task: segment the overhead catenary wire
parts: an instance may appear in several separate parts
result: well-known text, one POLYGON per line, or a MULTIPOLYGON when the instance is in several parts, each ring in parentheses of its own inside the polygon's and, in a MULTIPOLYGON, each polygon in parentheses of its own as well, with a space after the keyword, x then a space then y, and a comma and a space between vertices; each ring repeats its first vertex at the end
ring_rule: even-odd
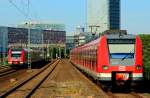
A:
POLYGON ((21 14, 27 18, 29 18, 28 15, 29 14, 27 14, 16 5, 12 0, 8 0, 8 2, 14 6, 21 14))
POLYGON ((26 13, 27 16, 28 12, 28 1, 26 0, 21 0, 20 2, 21 8, 22 6, 22 12, 23 10, 25 14, 26 13))
POLYGON ((17 5, 14 1, 13 3, 13 0, 8 0, 10 4, 14 6, 17 10, 17 12, 18 10, 20 14, 21 13, 25 18, 27 20, 34 20, 32 19, 31 18, 31 14, 34 14, 33 15, 34 19, 39 19, 40 18, 37 11, 36 10, 33 6, 31 0, 21 0, 21 5, 22 3, 21 7, 23 8, 21 8, 18 6, 17 5), (32 13, 31 12, 31 8, 32 8, 32 13), (31 7, 31 6, 32 6, 32 7, 31 7))
POLYGON ((18 7, 12 0, 8 0, 21 14, 25 16, 25 19, 26 17, 28 21, 29 20, 28 24, 27 22, 28 28, 28 52, 29 50, 28 57, 28 69, 31 69, 31 59, 30 54, 31 56, 30 52, 30 19, 31 21, 30 16, 30 0, 27 0, 27 14, 18 7))
POLYGON ((40 18, 39 14, 37 10, 33 5, 32 1, 30 1, 30 7, 32 8, 32 12, 34 19, 38 19, 37 20, 39 19, 40 21, 41 17, 40 18))
POLYGON ((27 8, 28 6, 27 10, 29 11, 27 11, 28 15, 29 18, 30 10, 30 0, 28 0, 28 4, 27 8))

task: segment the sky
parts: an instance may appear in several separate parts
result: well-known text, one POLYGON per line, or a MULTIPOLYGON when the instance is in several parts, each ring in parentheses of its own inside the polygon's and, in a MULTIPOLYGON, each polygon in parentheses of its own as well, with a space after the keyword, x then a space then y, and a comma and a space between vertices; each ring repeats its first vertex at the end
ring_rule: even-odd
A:
MULTIPOLYGON (((85 26, 87 22, 86 11, 86 0, 30 0, 29 13, 30 19, 34 21, 45 21, 53 23, 64 23, 66 26, 67 35, 71 35, 75 30, 76 26, 80 25, 85 26)), ((146 33, 150 33, 150 24, 149 26, 150 20, 150 0, 121 0, 121 29, 126 30, 128 30, 129 33, 134 34, 146 33)), ((28 0, 0 0, 0 26, 16 26, 16 25, 28 20, 22 13, 27 13, 28 11, 28 0), (12 5, 9 1, 13 1, 13 2, 17 7, 17 8, 12 5), (20 9, 21 11, 21 12, 19 11, 20 9)))

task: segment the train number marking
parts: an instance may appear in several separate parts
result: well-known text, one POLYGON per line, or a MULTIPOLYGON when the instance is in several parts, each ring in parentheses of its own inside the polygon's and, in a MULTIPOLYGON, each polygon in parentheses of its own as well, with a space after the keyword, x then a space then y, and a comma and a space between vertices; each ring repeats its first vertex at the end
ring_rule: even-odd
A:
POLYGON ((126 69, 126 67, 124 66, 119 66, 119 71, 125 71, 126 69))

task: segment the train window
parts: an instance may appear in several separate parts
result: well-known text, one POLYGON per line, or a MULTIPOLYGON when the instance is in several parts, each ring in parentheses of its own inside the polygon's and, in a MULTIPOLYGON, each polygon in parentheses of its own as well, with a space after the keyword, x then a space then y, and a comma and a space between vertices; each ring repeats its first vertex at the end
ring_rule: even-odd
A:
POLYGON ((109 46, 110 64, 113 65, 133 65, 134 63, 134 58, 135 52, 134 54, 135 50, 134 52, 135 46, 135 44, 110 44, 107 46, 109 46))
POLYGON ((124 57, 129 58, 134 58, 134 44, 109 44, 109 47, 110 57, 115 59, 116 58, 122 58, 123 60, 124 57))
POLYGON ((112 53, 111 52, 110 57, 114 59, 118 59, 121 58, 122 60, 125 59, 130 59, 134 58, 134 53, 112 53))
POLYGON ((107 42, 108 40, 108 44, 135 44, 135 39, 108 39, 107 42))
POLYGON ((20 57, 22 55, 20 54, 13 54, 10 56, 15 57, 20 57))

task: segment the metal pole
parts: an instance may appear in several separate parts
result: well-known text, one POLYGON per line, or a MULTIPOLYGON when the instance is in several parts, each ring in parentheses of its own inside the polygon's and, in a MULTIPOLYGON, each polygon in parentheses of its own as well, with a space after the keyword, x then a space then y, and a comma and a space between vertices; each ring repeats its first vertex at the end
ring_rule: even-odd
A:
POLYGON ((2 43, 3 41, 2 50, 3 58, 2 56, 3 60, 3 65, 5 65, 5 47, 6 49, 5 44, 5 33, 3 31, 3 39, 2 43))
POLYGON ((31 61, 30 48, 30 21, 28 24, 28 69, 31 70, 31 61))
POLYGON ((42 49, 43 59, 44 57, 44 43, 43 32, 42 33, 42 49))
POLYGON ((49 45, 49 41, 48 39, 48 43, 47 47, 48 45, 47 50, 48 48, 47 53, 47 58, 50 59, 50 50, 48 49, 50 49, 49 45))
POLYGON ((29 35, 31 34, 30 29, 31 29, 30 26, 30 17, 29 19, 30 15, 29 17, 30 10, 29 6, 30 8, 30 4, 29 0, 28 1, 28 13, 26 17, 28 18, 29 22, 27 23, 28 31, 28 69, 31 70, 31 65, 32 67, 31 62, 31 56, 30 43, 31 36, 29 35))
POLYGON ((59 45, 59 56, 61 59, 61 49, 59 45))
POLYGON ((53 58, 53 53, 52 55, 53 51, 52 49, 54 48, 51 48, 50 57, 51 55, 51 61, 53 58))
POLYGON ((66 58, 66 46, 65 44, 64 51, 64 58, 66 58))

